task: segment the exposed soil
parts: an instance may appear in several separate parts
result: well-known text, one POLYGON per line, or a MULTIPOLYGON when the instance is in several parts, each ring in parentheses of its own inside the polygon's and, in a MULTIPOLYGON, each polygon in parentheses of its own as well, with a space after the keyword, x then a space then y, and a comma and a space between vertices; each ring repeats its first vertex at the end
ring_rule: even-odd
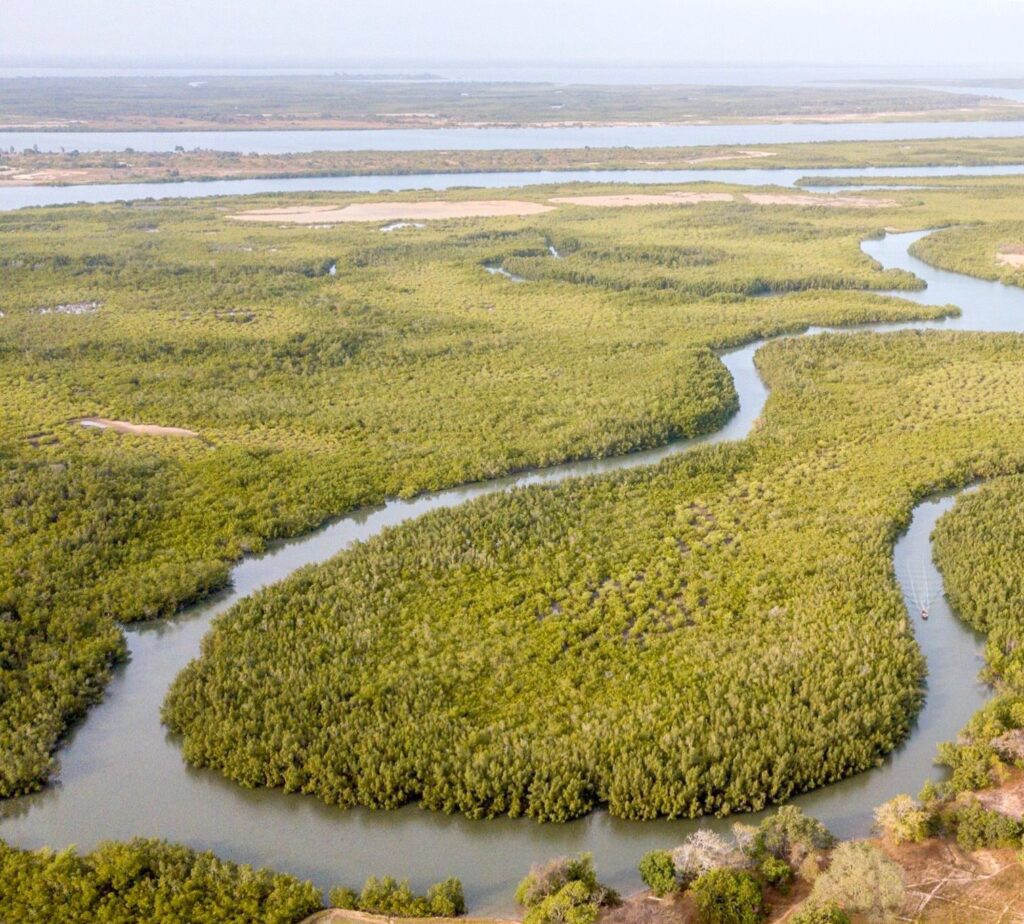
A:
POLYGON ((1024 869, 1013 850, 982 850, 968 854, 950 840, 933 838, 921 844, 908 844, 897 847, 879 845, 903 867, 907 889, 907 900, 900 916, 902 920, 927 922, 931 924, 1022 924, 1024 920, 1024 869))
POLYGON ((1024 772, 1015 769, 1000 786, 978 791, 973 794, 981 804, 986 808, 1018 820, 1024 820, 1024 772))
POLYGON ((250 211, 230 216, 236 220, 255 222, 282 222, 306 225, 352 222, 407 221, 478 217, 526 216, 552 211, 554 207, 535 202, 515 200, 486 200, 440 201, 421 202, 376 202, 351 204, 340 208, 333 206, 299 206, 250 211))
POLYGON ((891 199, 883 199, 848 196, 829 196, 809 194, 804 195, 796 194, 767 194, 749 193, 744 195, 750 203, 766 205, 803 206, 814 206, 832 208, 858 208, 862 209, 895 207, 899 205, 898 201, 891 199))
POLYGON ((82 426, 99 429, 107 429, 123 434, 153 436, 186 437, 198 437, 198 433, 188 429, 147 424, 135 424, 130 422, 94 417, 80 419, 78 423, 82 426))
POLYGON ((734 197, 729 193, 707 193, 677 192, 661 194, 633 194, 553 197, 549 201, 553 203, 608 208, 615 208, 654 205, 674 205, 733 201, 734 197))
POLYGON ((996 257, 997 261, 1001 264, 1015 268, 1019 268, 1024 267, 1024 248, 1019 252, 1012 252, 1006 251, 998 253, 996 257))

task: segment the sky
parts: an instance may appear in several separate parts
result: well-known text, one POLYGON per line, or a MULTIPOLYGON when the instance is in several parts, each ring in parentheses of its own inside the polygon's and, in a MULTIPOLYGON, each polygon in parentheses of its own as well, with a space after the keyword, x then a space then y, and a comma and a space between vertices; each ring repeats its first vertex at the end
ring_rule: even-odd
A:
POLYGON ((322 65, 497 62, 575 63, 925 65, 1014 67, 1023 72, 1024 0, 616 0, 1 0, 0 5, 0 66, 25 64, 162 63, 322 65))

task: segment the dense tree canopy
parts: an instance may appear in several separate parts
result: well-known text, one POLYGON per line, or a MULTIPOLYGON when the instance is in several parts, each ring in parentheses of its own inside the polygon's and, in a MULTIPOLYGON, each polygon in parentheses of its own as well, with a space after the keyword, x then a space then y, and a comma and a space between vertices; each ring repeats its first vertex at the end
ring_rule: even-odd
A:
POLYGON ((79 855, 73 850, 32 852, 15 850, 0 842, 0 920, 7 922, 61 921, 70 924, 216 924, 294 924, 323 907, 321 894, 313 885, 288 876, 226 862, 209 853, 200 853, 159 841, 139 839, 128 843, 105 843, 89 854, 79 855))
POLYGON ((29 210, 0 216, 2 289, 0 301, 0 659, 0 797, 38 788, 52 770, 51 753, 68 722, 96 700, 124 646, 116 622, 163 616, 225 582, 230 561, 273 538, 291 535, 360 505, 573 458, 621 453, 716 428, 735 405, 735 391, 712 348, 815 322, 841 323, 919 315, 923 310, 860 293, 807 291, 770 299, 745 297, 769 284, 783 291, 811 288, 827 278, 865 287, 909 286, 906 274, 881 273, 856 246, 882 219, 869 212, 760 209, 742 204, 606 212, 570 207, 533 219, 450 221, 383 234, 377 225, 316 228, 239 225, 229 216, 260 201, 215 200, 29 210), (93 416, 195 430, 194 440, 136 436, 85 429, 76 421, 93 416), (594 263, 594 279, 548 278, 551 242, 564 249, 566 267, 594 263), (483 264, 519 260, 532 279, 522 286, 483 273, 483 264))
POLYGON ((479 816, 526 814, 551 821, 577 817, 603 802, 622 817, 684 816, 754 809, 871 766, 903 737, 920 703, 923 666, 892 571, 891 545, 917 499, 940 487, 1019 468, 1024 460, 1020 340, 1014 336, 906 332, 894 335, 835 335, 776 343, 760 351, 759 367, 773 390, 763 426, 747 442, 703 450, 645 469, 489 497, 411 522, 246 600, 219 620, 196 661, 173 687, 165 712, 191 762, 216 767, 245 785, 270 785, 312 792, 331 803, 391 807, 419 798, 427 807, 479 816))

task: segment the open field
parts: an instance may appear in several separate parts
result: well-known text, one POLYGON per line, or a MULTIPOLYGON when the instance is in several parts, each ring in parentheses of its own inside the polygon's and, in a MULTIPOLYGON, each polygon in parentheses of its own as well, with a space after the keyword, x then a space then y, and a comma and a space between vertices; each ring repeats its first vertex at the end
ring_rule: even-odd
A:
POLYGON ((470 83, 447 81, 372 81, 310 75, 299 77, 182 77, 0 78, 0 129, 121 130, 450 127, 488 125, 549 125, 769 121, 955 120, 1020 118, 1024 108, 1004 100, 972 94, 954 94, 922 88, 826 87, 614 86, 531 83, 470 83))
POLYGON ((666 148, 594 148, 521 151, 517 150, 371 152, 321 152, 289 155, 243 154, 198 150, 161 153, 137 152, 99 153, 95 152, 41 153, 30 151, 0 152, 0 185, 52 185, 270 177, 552 170, 752 168, 799 168, 803 167, 991 165, 1024 163, 1024 139, 974 139, 874 142, 829 142, 775 145, 666 148))

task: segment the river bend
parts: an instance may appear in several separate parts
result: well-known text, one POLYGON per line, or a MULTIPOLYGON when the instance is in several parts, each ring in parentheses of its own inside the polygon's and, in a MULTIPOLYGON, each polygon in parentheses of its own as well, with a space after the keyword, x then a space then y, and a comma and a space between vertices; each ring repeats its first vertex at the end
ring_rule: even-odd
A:
MULTIPOLYGON (((4 804, 0 821, 0 837, 20 847, 77 845, 87 851, 99 840, 151 835, 215 851, 223 856, 312 878, 318 885, 359 884, 369 874, 408 876, 417 889, 452 874, 461 877, 474 913, 508 913, 514 883, 532 863, 558 854, 592 850, 602 879, 623 890, 639 886, 635 864, 646 850, 674 845, 698 825, 727 826, 732 820, 628 822, 599 811, 566 825, 539 825, 528 819, 471 820, 408 807, 388 812, 328 807, 312 797, 272 790, 245 790, 211 771, 187 767, 175 741, 160 724, 159 709, 173 677, 195 656, 213 617, 261 587, 279 581, 301 566, 326 560, 354 542, 433 509, 455 506, 475 497, 521 486, 650 464, 701 445, 746 437, 768 396, 752 362, 759 342, 723 354, 741 400, 738 412, 716 433, 617 458, 573 463, 359 510, 296 540, 276 544, 263 555, 244 559, 232 570, 232 587, 166 621, 126 630, 131 660, 117 669, 103 699, 63 744, 59 782, 40 793, 4 804)), ((900 792, 916 792, 927 777, 937 775, 932 765, 938 742, 952 738, 988 695, 976 677, 982 665, 982 639, 952 614, 941 595, 932 603, 930 620, 924 625, 915 616, 912 583, 926 579, 936 589, 942 582, 931 561, 929 537, 936 520, 952 505, 952 494, 919 503, 908 530, 894 546, 895 565, 932 678, 925 703, 909 739, 878 768, 793 800, 843 837, 867 834, 873 807, 900 792)), ((1024 290, 932 268, 907 252, 923 231, 864 242, 863 249, 885 267, 911 270, 928 283, 927 290, 898 295, 926 305, 958 304, 963 315, 937 321, 868 326, 879 331, 905 328, 1024 332, 1024 290)))

